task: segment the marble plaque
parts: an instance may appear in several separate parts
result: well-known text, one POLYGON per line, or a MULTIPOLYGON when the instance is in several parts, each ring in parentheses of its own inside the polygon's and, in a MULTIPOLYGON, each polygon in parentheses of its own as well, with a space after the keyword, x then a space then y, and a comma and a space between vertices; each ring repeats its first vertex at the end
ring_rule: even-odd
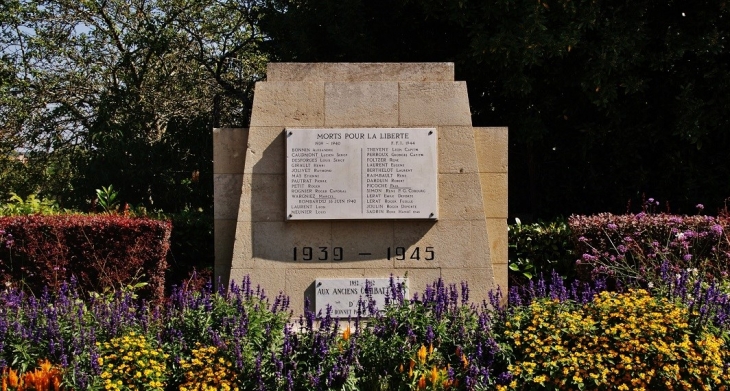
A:
MULTIPOLYGON (((317 314, 325 315, 327 306, 332 308, 331 316, 338 318, 356 317, 360 299, 367 306, 368 298, 366 291, 367 282, 370 282, 371 296, 376 308, 380 310, 384 309, 386 296, 393 297, 390 285, 390 278, 352 278, 350 279, 317 279, 315 282, 315 310, 317 314)), ((408 298, 408 279, 395 278, 395 285, 402 287, 404 296, 408 298)), ((365 306, 365 313, 363 316, 368 312, 365 306)))
POLYGON ((438 219, 437 152, 437 132, 435 128, 366 128, 344 129, 286 129, 286 187, 287 193, 286 212, 288 220, 344 219, 438 219))

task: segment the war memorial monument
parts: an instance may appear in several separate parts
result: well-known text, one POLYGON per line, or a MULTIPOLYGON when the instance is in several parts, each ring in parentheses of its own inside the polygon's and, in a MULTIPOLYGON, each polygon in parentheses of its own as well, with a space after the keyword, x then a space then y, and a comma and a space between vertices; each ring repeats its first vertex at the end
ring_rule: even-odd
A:
POLYGON ((390 276, 400 277, 411 292, 419 292, 439 277, 450 283, 469 282, 471 301, 482 302, 490 289, 507 287, 507 129, 503 127, 472 128, 466 83, 454 80, 453 63, 269 63, 266 81, 256 83, 250 127, 214 129, 215 278, 225 283, 241 280, 246 274, 272 296, 281 291, 290 296, 293 310, 300 313, 308 296, 315 310, 331 305, 335 317, 351 316, 367 279, 374 282, 374 298, 381 304, 390 276))

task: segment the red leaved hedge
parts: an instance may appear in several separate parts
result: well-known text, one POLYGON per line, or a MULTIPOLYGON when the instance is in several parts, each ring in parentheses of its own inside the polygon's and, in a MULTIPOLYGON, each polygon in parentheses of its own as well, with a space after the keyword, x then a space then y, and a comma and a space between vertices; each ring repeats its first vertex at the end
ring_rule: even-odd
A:
POLYGON ((0 277, 6 282, 22 282, 35 291, 41 291, 46 285, 50 290, 58 289, 63 282, 75 276, 81 288, 86 290, 101 291, 106 288, 118 288, 122 285, 144 281, 148 283, 139 293, 154 300, 164 296, 166 257, 170 244, 171 226, 170 222, 143 218, 132 218, 115 215, 60 215, 56 216, 22 216, 0 217, 0 239, 0 277))

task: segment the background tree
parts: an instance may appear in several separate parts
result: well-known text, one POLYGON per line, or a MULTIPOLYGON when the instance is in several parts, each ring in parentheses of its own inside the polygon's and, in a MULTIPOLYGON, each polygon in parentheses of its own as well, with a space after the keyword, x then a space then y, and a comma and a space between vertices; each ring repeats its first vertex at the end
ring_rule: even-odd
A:
POLYGON ((500 0, 487 2, 475 0, 447 1, 271 0, 260 25, 271 39, 268 46, 277 59, 288 61, 455 61, 457 79, 467 81, 475 126, 510 126, 510 212, 543 217, 559 214, 625 210, 627 199, 639 200, 643 194, 672 202, 674 212, 693 213, 695 203, 718 206, 730 195, 730 165, 727 157, 730 96, 729 52, 727 47, 729 10, 724 2, 653 1, 583 0, 500 0))
MULTIPOLYGON (((248 121, 246 107, 250 106, 252 83, 263 75, 264 56, 256 49, 261 39, 253 24, 254 3, 223 1, 147 0, 29 0, 6 3, 2 9, 3 88, 11 90, 4 97, 0 130, 16 137, 6 140, 6 157, 13 151, 26 151, 25 188, 15 186, 1 191, 39 192, 56 196, 72 206, 83 207, 101 185, 115 184, 123 201, 169 211, 193 207, 212 208, 212 158, 211 125, 242 125, 248 121), (51 181, 36 179, 29 175, 31 168, 44 172, 51 181)), ((18 159, 5 158, 17 165, 18 159)))

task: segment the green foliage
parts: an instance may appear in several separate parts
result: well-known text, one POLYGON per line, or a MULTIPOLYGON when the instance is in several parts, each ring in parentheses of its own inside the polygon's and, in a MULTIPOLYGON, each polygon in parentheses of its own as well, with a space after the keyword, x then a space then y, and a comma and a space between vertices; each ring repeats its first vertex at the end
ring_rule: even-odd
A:
POLYGON ((225 360, 237 362, 235 369, 242 380, 253 381, 251 374, 256 370, 256 359, 262 354, 268 363, 271 352, 275 351, 282 343, 284 327, 289 319, 288 313, 271 309, 267 301, 249 291, 240 291, 236 288, 236 293, 218 294, 200 293, 192 291, 178 293, 185 301, 178 302, 170 311, 164 326, 165 330, 177 337, 165 344, 165 351, 174 357, 182 358, 186 361, 172 364, 171 380, 181 384, 192 380, 185 376, 190 363, 194 357, 202 352, 193 350, 209 346, 219 346, 222 351, 216 353, 225 360))
POLYGON ((118 211, 119 205, 118 196, 118 192, 114 190, 112 184, 107 187, 102 186, 101 189, 96 189, 96 200, 98 205, 102 208, 104 212, 109 213, 114 211, 118 211))
POLYGON ((600 293, 592 302, 582 305, 543 298, 527 306, 512 309, 505 321, 505 331, 497 336, 511 350, 513 358, 508 368, 514 377, 510 384, 498 387, 499 390, 576 389, 619 390, 642 389, 721 389, 730 386, 730 375, 725 365, 729 357, 722 337, 704 330, 693 330, 690 326, 690 318, 699 316, 689 312, 687 308, 663 298, 653 298, 644 290, 632 290, 626 293, 600 293))
POLYGON ((363 372, 359 374, 362 390, 398 390, 429 389, 439 390, 452 388, 460 390, 459 385, 468 389, 467 378, 471 376, 473 381, 486 389, 489 384, 486 379, 476 380, 481 370, 489 371, 484 366, 487 362, 491 363, 497 348, 491 344, 491 328, 484 315, 474 307, 465 306, 469 290, 462 284, 462 301, 455 285, 446 287, 440 279, 432 288, 428 288, 421 300, 396 300, 386 307, 383 313, 371 320, 358 336, 359 360, 363 372))
POLYGON ((512 277, 513 283, 520 283, 521 278, 531 279, 536 276, 541 275, 549 276, 555 270, 561 275, 570 279, 574 278, 575 253, 571 230, 564 218, 552 221, 529 224, 523 224, 517 218, 515 224, 509 225, 508 241, 509 267, 512 277))
POLYGON ((256 26, 256 3, 205 1, 103 1, 32 0, 8 2, 0 7, 0 180, 11 187, 0 192, 14 191, 22 195, 36 193, 53 195, 67 205, 86 210, 95 188, 113 182, 121 194, 120 202, 173 212, 187 208, 210 207, 212 196, 212 140, 209 129, 214 126, 244 126, 248 119, 254 82, 262 77, 266 57, 258 48, 262 38, 256 26), (14 155, 23 152, 22 162, 14 155))
POLYGON ((705 2, 688 6, 685 2, 560 0, 460 0, 375 0, 275 0, 268 3, 260 25, 269 36, 271 50, 282 61, 381 62, 454 61, 457 80, 466 80, 474 126, 508 125, 510 132, 510 211, 547 218, 561 214, 624 210, 627 199, 638 198, 643 190, 672 201, 674 209, 690 210, 698 199, 715 207, 727 196, 730 171, 726 156, 730 141, 726 130, 730 124, 730 71, 724 66, 730 47, 722 42, 730 34, 730 9, 721 2, 705 2))
POLYGON ((170 241, 171 246, 168 255, 168 268, 166 277, 168 288, 174 285, 186 284, 192 288, 196 287, 201 288, 211 278, 214 261, 214 235, 213 216, 209 213, 198 210, 186 210, 179 213, 165 215, 165 218, 170 220, 173 226, 170 241))
POLYGON ((0 216, 38 215, 54 215, 56 214, 65 213, 66 211, 59 208, 58 204, 53 200, 43 198, 42 200, 33 194, 29 195, 25 200, 15 193, 11 193, 11 196, 7 202, 7 203, 0 205, 0 216))

